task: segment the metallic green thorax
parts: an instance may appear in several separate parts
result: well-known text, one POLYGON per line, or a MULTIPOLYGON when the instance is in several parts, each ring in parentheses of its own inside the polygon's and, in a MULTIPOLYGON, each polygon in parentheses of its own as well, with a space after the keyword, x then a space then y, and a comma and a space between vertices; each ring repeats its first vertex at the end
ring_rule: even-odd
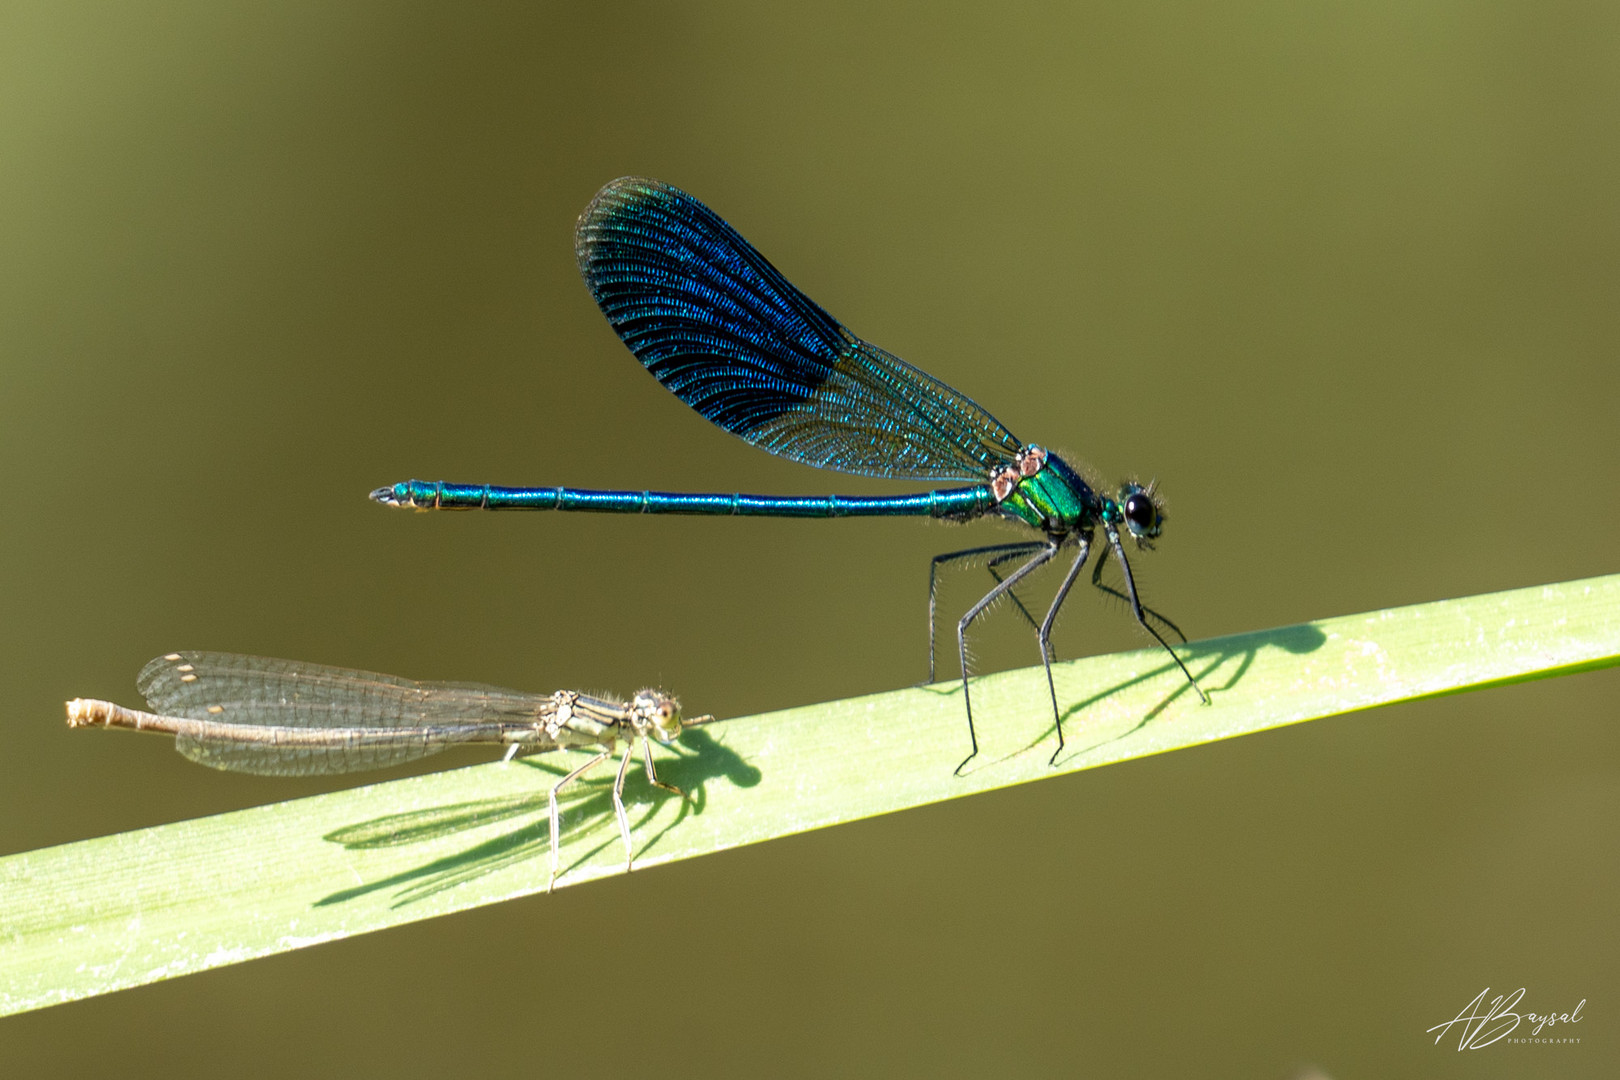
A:
POLYGON ((1031 445, 1025 449, 1040 455, 1045 461, 1033 475, 1023 476, 999 504, 1001 514, 1022 521, 1052 537, 1061 537, 1077 531, 1086 531, 1107 516, 1107 504, 1112 501, 1099 496, 1076 471, 1060 458, 1031 445))

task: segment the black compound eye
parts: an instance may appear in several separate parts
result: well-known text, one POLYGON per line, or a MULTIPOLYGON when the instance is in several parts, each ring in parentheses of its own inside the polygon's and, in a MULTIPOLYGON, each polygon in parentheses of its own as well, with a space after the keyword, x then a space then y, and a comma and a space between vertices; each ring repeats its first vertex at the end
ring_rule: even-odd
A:
POLYGON ((1123 513, 1135 532, 1144 533, 1152 531, 1157 523, 1157 512, 1151 500, 1144 494, 1139 492, 1129 495, 1124 504, 1123 513))

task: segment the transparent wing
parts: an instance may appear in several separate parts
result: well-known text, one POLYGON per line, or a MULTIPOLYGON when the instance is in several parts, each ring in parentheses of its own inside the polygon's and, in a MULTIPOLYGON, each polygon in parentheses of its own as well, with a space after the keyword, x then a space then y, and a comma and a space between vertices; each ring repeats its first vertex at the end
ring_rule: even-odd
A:
POLYGON ((982 481, 992 469, 1013 459, 1022 443, 974 401, 901 359, 858 338, 785 279, 761 254, 704 204, 677 188, 652 179, 629 177, 612 181, 596 195, 576 226, 576 253, 584 281, 618 335, 660 382, 713 423, 776 455, 837 471, 889 478, 982 481))
POLYGON ((497 724, 532 722, 554 710, 551 697, 475 684, 418 682, 388 675, 278 659, 214 652, 169 653, 148 663, 138 675, 138 688, 155 713, 247 727, 242 736, 176 737, 176 749, 190 759, 216 768, 270 775, 303 775, 349 772, 417 759, 457 742, 485 741, 497 724))

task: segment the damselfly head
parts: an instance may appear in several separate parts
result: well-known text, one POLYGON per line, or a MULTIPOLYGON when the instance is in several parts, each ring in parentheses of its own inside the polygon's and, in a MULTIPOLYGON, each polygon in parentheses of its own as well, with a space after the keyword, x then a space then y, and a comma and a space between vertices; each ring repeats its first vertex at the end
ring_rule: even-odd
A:
POLYGON ((1155 491, 1153 482, 1146 486, 1127 481, 1119 489, 1118 506, 1127 530, 1139 545, 1152 548, 1150 541, 1161 534, 1166 515, 1162 501, 1155 491))
POLYGON ((636 693, 633 703, 633 711, 640 721, 645 733, 665 744, 672 742, 681 734, 682 724, 679 703, 674 697, 657 690, 645 689, 636 693))

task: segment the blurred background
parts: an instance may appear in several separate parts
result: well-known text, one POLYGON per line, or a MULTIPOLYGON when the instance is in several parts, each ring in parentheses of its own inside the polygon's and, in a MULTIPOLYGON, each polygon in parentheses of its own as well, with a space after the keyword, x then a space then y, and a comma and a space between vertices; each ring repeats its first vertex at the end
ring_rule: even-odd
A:
MULTIPOLYGON (((1620 8, 1611 3, 870 5, 8 4, 0 18, 0 460, 12 492, 0 528, 0 854, 342 787, 221 774, 184 762, 165 740, 68 731, 60 703, 81 694, 136 704, 135 671, 172 648, 233 650, 528 689, 673 687, 693 709, 731 716, 910 685, 924 677, 928 556, 1007 536, 993 525, 406 514, 368 503, 370 488, 403 479, 782 493, 909 491, 777 461, 704 422, 646 375, 597 312, 573 265, 572 222, 601 183, 628 172, 662 177, 703 198, 848 327, 974 396, 1014 431, 1120 477, 1159 478, 1172 515, 1163 544, 1136 563, 1149 599, 1196 638, 1619 570, 1620 8)), ((843 827, 0 1021, 0 1058, 11 1075, 847 1074, 1600 1076, 1617 1070, 1620 672, 1611 670, 1318 722, 843 827), (1480 992, 1525 988, 1527 1010, 1586 1006, 1580 1045, 1457 1048, 1428 1034, 1480 992)), ((1057 632, 1064 656, 1142 646, 1126 613, 1082 589, 1057 632)), ((985 669, 1036 661, 1028 631, 1003 612, 977 638, 985 669)), ((958 612, 983 589, 977 573, 951 583, 943 611, 958 612)))

